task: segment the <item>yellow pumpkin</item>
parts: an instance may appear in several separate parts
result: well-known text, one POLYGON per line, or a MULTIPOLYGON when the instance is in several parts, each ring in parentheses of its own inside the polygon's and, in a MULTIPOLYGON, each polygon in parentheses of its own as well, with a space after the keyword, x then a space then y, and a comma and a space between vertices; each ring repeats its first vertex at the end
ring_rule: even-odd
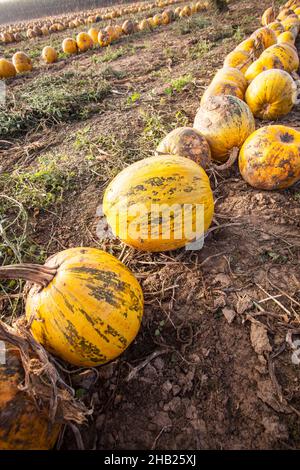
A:
POLYGON ((56 51, 53 47, 47 46, 43 49, 42 53, 42 57, 44 61, 48 64, 53 63, 57 61, 58 55, 56 51))
POLYGON ((17 72, 19 73, 31 71, 33 67, 32 64, 31 59, 23 52, 17 52, 13 55, 12 59, 13 65, 14 65, 17 72))
POLYGON ((268 27, 264 27, 257 29, 251 36, 252 39, 253 37, 257 41, 262 44, 263 48, 266 49, 273 45, 274 44, 276 44, 276 35, 274 31, 268 27))
POLYGON ((280 44, 285 43, 289 43, 293 45, 294 45, 295 41, 294 34, 289 31, 288 31, 281 33, 277 38, 277 43, 280 44))
POLYGON ((1 58, 0 61, 0 79, 4 79, 14 77, 16 74, 16 70, 14 64, 7 60, 8 59, 1 58))
POLYGON ((147 19, 143 19, 138 25, 140 31, 145 31, 150 29, 150 25, 147 19))
POLYGON ((284 32, 284 28, 280 21, 276 21, 268 24, 268 29, 269 29, 273 30, 276 36, 277 36, 283 32, 284 32))
POLYGON ((93 27, 89 29, 88 33, 92 40, 94 45, 97 44, 98 44, 98 37, 99 31, 95 28, 93 27))
POLYGON ((192 13, 191 11, 191 7, 189 5, 185 5, 187 6, 184 6, 181 12, 182 15, 188 17, 189 15, 190 17, 192 13))
POLYGON ((6 341, 2 343, 5 353, 5 364, 0 363, 0 450, 48 450, 53 448, 60 432, 60 424, 51 424, 46 408, 39 410, 33 400, 27 393, 19 388, 20 384, 24 381, 24 371, 18 349, 10 343, 6 341))
POLYGON ((174 14, 172 10, 168 9, 163 11, 161 16, 162 18, 162 24, 166 25, 172 22, 174 18, 174 14))
POLYGON ((263 52, 260 58, 255 61, 248 69, 245 74, 246 79, 250 82, 260 73, 265 70, 273 69, 277 68, 290 72, 297 70, 299 65, 299 60, 297 52, 291 45, 285 43, 281 43, 270 47, 263 52))
POLYGON ((234 49, 236 51, 243 51, 251 55, 251 58, 258 58, 261 54, 263 52, 264 48, 263 44, 255 38, 247 38, 234 49))
POLYGON ((205 169, 209 168, 211 164, 211 152, 207 141, 197 130, 189 127, 179 127, 170 132, 159 144, 156 150, 157 154, 177 155, 189 158, 205 169))
POLYGON ((139 329, 143 312, 143 295, 140 285, 132 273, 115 257, 101 250, 93 248, 79 248, 68 249, 58 253, 47 260, 44 266, 36 265, 23 265, 7 266, 0 268, 0 278, 20 278, 33 282, 27 296, 26 303, 26 318, 31 322, 31 330, 34 337, 39 342, 50 352, 74 365, 88 367, 103 364, 116 358, 125 350, 134 339, 139 329))
POLYGON ((78 49, 77 44, 75 40, 71 38, 65 38, 63 41, 62 45, 62 49, 64 53, 69 54, 74 54, 78 52, 78 49))
POLYGON ((212 154, 212 158, 217 161, 223 162, 227 160, 233 150, 241 147, 246 139, 255 129, 255 122, 252 113, 247 104, 238 98, 230 95, 225 96, 212 96, 199 108, 194 121, 194 127, 205 137, 209 144, 212 154))
POLYGON ((231 67, 239 69, 242 73, 245 73, 250 65, 253 61, 250 53, 242 50, 235 50, 231 52, 226 56, 223 66, 226 67, 231 67))
POLYGON ((277 20, 281 21, 283 20, 295 12, 292 9, 288 8, 282 8, 277 17, 277 20))
POLYGON ((300 6, 296 8, 295 7, 294 12, 298 17, 299 19, 300 13, 300 6))
POLYGON ((174 11, 175 17, 179 17, 182 9, 181 7, 176 7, 176 9, 174 11))
POLYGON ((268 8, 267 8, 263 14, 262 17, 262 21, 261 21, 263 26, 267 26, 270 23, 274 22, 276 15, 274 8, 272 6, 268 8))
POLYGON ((250 84, 246 92, 245 99, 254 116, 263 119, 267 119, 274 120, 290 112, 297 99, 297 87, 291 76, 285 71, 277 69, 272 69, 260 73, 250 84))
POLYGON ((211 96, 230 95, 235 96, 244 101, 244 93, 243 89, 241 89, 237 83, 233 81, 220 79, 221 80, 214 80, 208 87, 205 91, 201 98, 200 105, 202 106, 209 97, 211 96))
POLYGON ((300 179, 300 133, 294 129, 281 125, 273 125, 260 128, 249 137, 245 142, 239 154, 239 167, 241 174, 245 181, 255 188, 268 190, 283 189, 290 187, 300 179))
POLYGON ((211 224, 214 210, 213 196, 208 177, 203 168, 190 159, 176 155, 161 155, 141 160, 126 168, 114 178, 105 191, 103 202, 103 210, 113 231, 123 242, 140 250, 154 252, 172 250, 183 247, 195 240, 200 240, 211 224))
POLYGON ((91 38, 88 34, 84 32, 80 32, 76 37, 76 41, 78 48, 81 52, 85 52, 91 48, 93 44, 93 42, 91 38))
POLYGON ((224 67, 220 69, 219 69, 215 75, 211 83, 222 81, 227 81, 236 83, 243 92, 245 92, 248 85, 247 81, 244 75, 241 71, 236 68, 230 67, 224 67))
POLYGON ((297 18, 291 18, 289 17, 281 22, 283 26, 285 31, 290 31, 293 35, 296 40, 296 38, 299 32, 300 26, 300 21, 297 16, 297 18))

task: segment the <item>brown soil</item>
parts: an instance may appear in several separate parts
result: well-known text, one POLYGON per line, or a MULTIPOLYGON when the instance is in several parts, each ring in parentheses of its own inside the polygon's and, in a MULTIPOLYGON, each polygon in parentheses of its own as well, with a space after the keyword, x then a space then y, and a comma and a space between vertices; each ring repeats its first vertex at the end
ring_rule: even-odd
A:
MULTIPOLYGON (((137 148, 136 140, 144 131, 143 113, 160 115, 163 123, 172 127, 178 125, 178 115, 191 125, 203 90, 234 46, 258 27, 261 14, 270 4, 269 0, 256 1, 230 1, 230 12, 221 17, 206 15, 210 22, 206 27, 181 35, 176 24, 130 38, 123 43, 135 45, 135 53, 119 57, 110 64, 114 69, 126 71, 126 77, 112 79, 114 92, 104 99, 96 113, 84 121, 61 124, 48 130, 47 143, 40 149, 16 154, 12 147, 24 145, 24 138, 13 140, 1 163, 7 169, 34 167, 37 159, 45 150, 74 157, 79 167, 88 149, 74 151, 73 143, 77 132, 87 126, 90 138, 113 133, 117 140, 126 144, 125 161, 115 160, 108 150, 97 147, 97 174, 79 174, 75 184, 54 207, 29 211, 29 237, 38 245, 43 247, 49 255, 61 249, 81 244, 104 247, 119 256, 134 272, 142 283, 146 304, 142 328, 135 342, 119 360, 98 369, 69 376, 77 392, 84 396, 84 401, 94 407, 94 413, 88 424, 80 429, 85 448, 102 449, 271 449, 300 448, 300 366, 293 364, 291 343, 300 333, 300 196, 299 184, 286 191, 271 192, 254 190, 243 181, 236 167, 211 177, 216 202, 215 229, 206 238, 204 248, 197 252, 181 251, 151 255, 124 248, 116 241, 102 243, 96 237, 97 211, 106 184, 117 171, 131 161, 153 154, 154 148, 137 148), (164 91, 172 79, 189 74, 194 78, 182 91, 169 95, 164 91), (193 59, 193 47, 205 39, 211 41, 212 49, 193 59), (125 101, 135 92, 141 97, 130 106, 125 101), (238 25, 242 30, 242 39, 236 32, 238 25)), ((61 70, 86 70, 90 67, 103 68, 108 65, 93 64, 91 53, 55 65, 46 73, 59 74, 61 70)), ((66 430, 60 447, 70 449, 79 445, 71 429, 66 430)), ((300 112, 296 109, 280 122, 300 129, 300 112)), ((11 85, 15 90, 46 70, 41 68, 32 76, 15 80, 11 85)), ((39 142, 39 135, 31 132, 25 143, 39 142)))

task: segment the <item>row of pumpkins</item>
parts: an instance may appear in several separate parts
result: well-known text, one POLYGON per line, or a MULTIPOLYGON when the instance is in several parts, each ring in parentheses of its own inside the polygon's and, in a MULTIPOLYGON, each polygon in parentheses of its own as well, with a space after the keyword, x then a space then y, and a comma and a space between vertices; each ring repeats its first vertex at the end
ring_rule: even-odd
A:
MULTIPOLYGON (((103 207, 108 223, 115 235, 128 245, 140 250, 153 252, 176 249, 184 246, 193 239, 203 236, 211 224, 214 211, 214 201, 207 170, 214 164, 226 162, 232 153, 239 153, 239 166, 243 177, 255 187, 265 189, 285 188, 300 179, 300 133, 290 128, 279 125, 266 126, 256 130, 248 90, 255 92, 252 84, 267 72, 280 73, 274 86, 271 77, 260 92, 264 110, 268 110, 272 96, 281 80, 289 81, 290 75, 297 67, 296 52, 292 43, 277 43, 274 29, 264 26, 241 45, 252 44, 253 55, 248 54, 249 64, 242 69, 228 64, 228 55, 223 68, 216 75, 203 97, 192 128, 177 128, 166 136, 159 145, 154 156, 137 162, 124 169, 110 182, 104 194, 103 207), (267 70, 250 79, 246 77, 246 71, 259 59, 267 70), (196 225, 195 205, 203 207, 205 221, 200 228, 196 225), (143 229, 135 232, 127 229, 133 225, 143 229), (185 230, 186 226, 192 227, 193 237, 185 230), (285 61, 285 52, 294 60, 285 61), (191 209, 182 215, 182 210, 185 206, 191 209), (153 212, 153 207, 158 204, 159 212, 153 212), (170 207, 175 208, 173 214, 168 216, 170 207), (274 53, 277 60, 270 60, 274 53), (248 104, 243 100, 245 92, 248 104)), ((25 314, 33 336, 47 351, 72 364, 82 367, 98 366, 118 357, 134 339, 140 327, 143 313, 143 292, 134 275, 115 257, 99 249, 78 247, 65 250, 49 258, 43 266, 27 264, 0 267, 0 279, 23 279, 28 282, 25 314)), ((7 363, 0 367, 0 448, 52 448, 60 429, 60 423, 50 424, 47 414, 37 410, 29 397, 17 387, 23 376, 22 368, 18 353, 12 344, 6 343, 7 363)), ((286 16, 277 22, 277 32, 284 28, 296 38, 299 28, 299 20, 284 9, 279 13, 286 16)), ((288 1, 288 8, 297 11, 300 0, 288 1)), ((262 21, 267 22, 267 12, 262 21)))
MULTIPOLYGON (((16 24, 0 28, 0 43, 9 44, 15 42, 19 42, 25 39, 32 39, 38 37, 45 36, 68 29, 74 29, 84 25, 88 25, 99 22, 103 20, 114 20, 126 15, 150 11, 157 8, 163 8, 170 5, 174 5, 177 3, 181 3, 186 0, 159 0, 155 2, 135 3, 125 6, 116 6, 112 8, 103 8, 99 10, 93 10, 80 13, 82 14, 74 13, 57 17, 53 17, 48 19, 38 20, 34 22, 16 24)), ((205 8, 209 2, 204 0, 198 2, 201 8, 205 8)))
MULTIPOLYGON (((118 39, 123 35, 128 35, 140 31, 149 31, 158 26, 169 24, 177 18, 185 18, 204 9, 200 2, 182 7, 177 7, 174 11, 169 8, 165 10, 160 14, 157 14, 152 17, 146 18, 137 23, 131 20, 127 20, 121 25, 110 25, 101 31, 92 26, 88 32, 81 32, 77 34, 76 39, 70 38, 65 38, 62 43, 62 51, 68 55, 76 54, 79 52, 85 52, 92 48, 97 46, 106 47, 118 39)), ((31 58, 24 52, 18 51, 13 56, 11 61, 0 57, 0 78, 5 79, 14 77, 18 73, 30 72, 33 68, 33 64, 31 58)), ((45 46, 42 51, 41 58, 47 64, 55 63, 58 59, 58 54, 55 48, 49 46, 45 46)))

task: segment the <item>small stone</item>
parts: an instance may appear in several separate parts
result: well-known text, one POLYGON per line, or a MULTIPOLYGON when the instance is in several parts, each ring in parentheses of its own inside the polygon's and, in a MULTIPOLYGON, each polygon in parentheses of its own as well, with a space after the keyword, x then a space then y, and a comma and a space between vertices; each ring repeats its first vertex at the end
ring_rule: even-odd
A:
POLYGON ((222 309, 222 312, 225 318, 230 325, 233 321, 236 315, 236 312, 233 310, 229 308, 226 307, 222 309))
POLYGON ((166 381, 162 386, 163 390, 167 392, 170 392, 171 391, 173 387, 171 382, 170 381, 166 381))
POLYGON ((180 386, 175 384, 175 385, 172 386, 172 392, 174 396, 178 395, 180 393, 181 389, 181 387, 180 386))
POLYGON ((160 371, 164 369, 164 361, 161 357, 157 357, 154 361, 153 363, 155 368, 160 371))

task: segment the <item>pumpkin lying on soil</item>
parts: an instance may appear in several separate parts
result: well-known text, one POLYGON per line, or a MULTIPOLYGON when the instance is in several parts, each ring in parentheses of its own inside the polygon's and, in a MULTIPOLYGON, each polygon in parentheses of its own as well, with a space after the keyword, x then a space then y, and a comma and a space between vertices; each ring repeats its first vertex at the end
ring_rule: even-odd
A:
POLYGON ((208 141, 212 154, 212 158, 217 161, 223 162, 227 160, 233 150, 235 151, 240 148, 246 139, 255 129, 255 122, 251 111, 247 104, 238 98, 233 96, 228 95, 226 96, 215 96, 209 97, 207 101, 199 109, 195 118, 193 127, 199 131, 208 141))
POLYGON ((0 79, 5 79, 13 77, 16 75, 16 71, 15 67, 12 62, 8 61, 7 59, 1 58, 0 61, 0 79))
POLYGON ((60 424, 51 424, 48 411, 38 409, 36 404, 30 396, 19 388, 24 379, 24 371, 18 349, 9 342, 2 342, 2 349, 4 345, 5 360, 5 364, 0 363, 0 450, 45 450, 52 449, 57 439, 60 429, 60 424))
POLYGON ((88 33, 82 32, 80 32, 76 37, 76 41, 78 48, 81 52, 85 52, 91 48, 93 44, 93 42, 91 38, 88 33))
POLYGON ((261 73, 260 73, 250 84, 246 92, 245 98, 254 116, 263 119, 275 120, 282 116, 286 115, 290 111, 297 100, 297 87, 292 77, 285 71, 277 69, 272 69, 261 73))
POLYGON ((283 189, 290 187, 300 179, 300 161, 299 157, 300 151, 300 133, 294 129, 281 125, 274 125, 260 128, 247 139, 241 149, 239 157, 239 167, 241 174, 245 181, 255 188, 268 190, 283 189))
POLYGON ((88 367, 103 364, 114 359, 122 353, 134 339, 139 329, 143 312, 143 295, 140 285, 129 269, 113 256, 101 250, 93 248, 71 248, 58 253, 47 260, 44 266, 36 265, 23 265, 7 266, 0 268, 0 279, 24 279, 33 283, 28 292, 26 303, 26 316, 31 325, 31 331, 36 340, 50 352, 74 365, 88 367))
POLYGON ((205 91, 201 98, 200 105, 202 106, 210 96, 231 95, 239 98, 244 101, 244 92, 235 81, 227 80, 219 79, 221 80, 214 80, 208 87, 205 91))
POLYGON ((88 30, 88 35, 90 36, 92 40, 94 45, 97 44, 98 44, 98 36, 99 32, 95 27, 94 29, 93 27, 88 30))
POLYGON ((49 46, 45 46, 42 52, 42 57, 44 61, 48 64, 53 63, 57 61, 58 55, 56 51, 53 47, 49 46))
POLYGON ((79 51, 78 50, 77 44, 75 40, 71 38, 65 38, 63 41, 62 46, 63 52, 70 55, 71 54, 75 54, 79 51))
POLYGON ((31 71, 33 67, 32 64, 31 59, 23 52, 17 52, 13 55, 12 60, 13 64, 15 68, 18 73, 27 72, 31 71))
POLYGON ((265 49, 262 43, 256 38, 252 38, 250 37, 241 42, 234 50, 237 51, 241 51, 245 52, 250 55, 252 59, 258 58, 265 49))
POLYGON ((103 209, 113 233, 125 243, 140 250, 154 252, 172 250, 183 247, 195 240, 201 240, 204 234, 211 224, 214 210, 213 196, 208 177, 203 168, 190 159, 176 155, 162 155, 141 160, 126 168, 114 178, 105 191, 103 202, 103 209))
POLYGON ((208 144, 205 138, 195 129, 188 127, 181 127, 173 130, 161 141, 156 150, 157 154, 177 155, 189 158, 199 164, 202 168, 206 169, 210 167, 211 163, 211 152, 208 144))

